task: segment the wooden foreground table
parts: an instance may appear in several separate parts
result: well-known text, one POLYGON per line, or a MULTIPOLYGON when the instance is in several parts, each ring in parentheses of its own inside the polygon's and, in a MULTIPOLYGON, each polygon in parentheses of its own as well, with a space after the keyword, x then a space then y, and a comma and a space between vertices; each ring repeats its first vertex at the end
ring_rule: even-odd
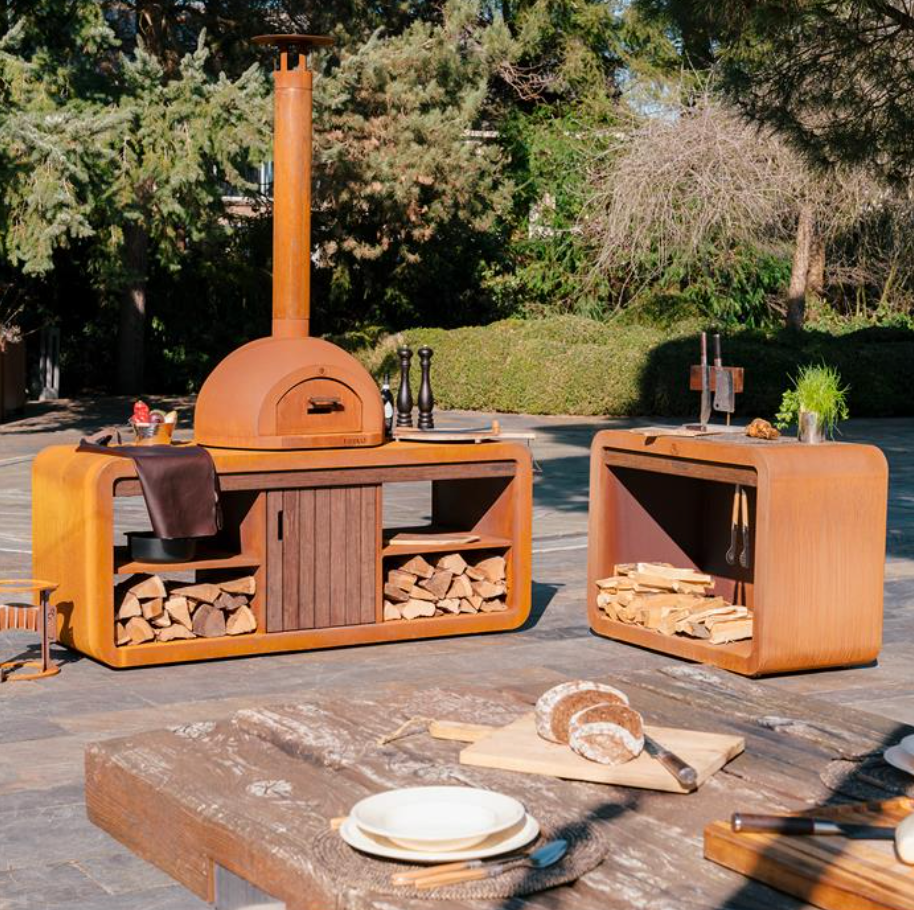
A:
POLYGON ((479 910, 655 908, 799 908, 807 905, 702 859, 703 826, 734 811, 777 812, 900 795, 911 779, 883 764, 881 749, 912 731, 887 719, 781 693, 773 687, 703 667, 678 665, 606 680, 624 689, 651 723, 743 735, 747 750, 692 795, 677 795, 573 782, 458 765, 459 743, 434 740, 424 732, 408 735, 382 746, 377 741, 411 717, 503 725, 528 710, 538 694, 559 680, 544 668, 541 682, 506 691, 459 686, 418 689, 408 684, 373 689, 361 696, 303 693, 293 709, 273 706, 240 712, 221 722, 199 723, 93 744, 86 754, 86 797, 90 819, 137 853, 218 907, 265 906, 302 910, 412 910, 419 907, 473 907, 479 910), (460 783, 490 787, 601 827, 611 847, 604 863, 572 885, 517 900, 457 904, 451 901, 412 900, 351 890, 329 880, 307 849, 309 841, 363 796, 389 787, 460 783))

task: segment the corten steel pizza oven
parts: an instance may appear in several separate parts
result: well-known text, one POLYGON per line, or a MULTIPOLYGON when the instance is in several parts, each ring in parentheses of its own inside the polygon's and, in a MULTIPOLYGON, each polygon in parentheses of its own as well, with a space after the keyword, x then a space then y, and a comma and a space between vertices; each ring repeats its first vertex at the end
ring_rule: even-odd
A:
POLYGON ((275 90, 273 232, 273 319, 271 336, 250 342, 226 357, 208 377, 199 394, 195 412, 195 441, 206 446, 251 449, 300 449, 380 445, 384 440, 383 408, 378 389, 370 374, 350 355, 333 344, 309 336, 311 119, 312 75, 306 58, 311 48, 332 43, 328 37, 268 35, 256 38, 257 43, 277 45, 280 59, 274 74, 275 90))

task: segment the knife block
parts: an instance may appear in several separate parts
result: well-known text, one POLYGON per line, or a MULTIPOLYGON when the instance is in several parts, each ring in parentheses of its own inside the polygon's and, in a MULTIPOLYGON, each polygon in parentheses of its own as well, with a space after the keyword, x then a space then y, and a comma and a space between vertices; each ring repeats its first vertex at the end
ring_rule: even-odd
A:
POLYGON ((587 603, 590 627, 600 635, 751 676, 866 663, 877 657, 881 644, 888 469, 883 454, 873 446, 833 443, 811 446, 784 439, 771 442, 740 436, 687 438, 642 436, 622 429, 599 432, 592 442, 591 461, 587 603), (610 620, 596 605, 596 580, 613 574, 615 564, 653 561, 694 568, 715 578, 715 593, 751 608, 754 616, 753 639, 719 645, 610 620), (748 493, 751 561, 747 568, 727 565, 734 485, 740 484, 748 493))

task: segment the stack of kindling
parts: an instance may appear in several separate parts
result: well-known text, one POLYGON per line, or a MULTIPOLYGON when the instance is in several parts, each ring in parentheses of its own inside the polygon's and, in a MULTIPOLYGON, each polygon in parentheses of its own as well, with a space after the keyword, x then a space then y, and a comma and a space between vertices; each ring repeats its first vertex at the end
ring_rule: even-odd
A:
POLYGON ((506 610, 506 562, 503 556, 489 556, 470 565, 460 553, 451 553, 437 558, 433 564, 420 555, 416 555, 386 573, 384 588, 384 620, 414 619, 446 614, 474 614, 480 612, 502 612, 506 610))
POLYGON ((141 575, 132 577, 115 588, 115 637, 117 646, 150 642, 166 642, 183 639, 252 633, 257 629, 257 621, 250 604, 256 589, 254 575, 218 582, 202 582, 194 584, 166 581, 157 575, 141 575))
POLYGON ((616 564, 613 577, 598 580, 597 604, 611 620, 640 625, 665 635, 681 634, 719 644, 751 638, 753 633, 753 616, 747 607, 727 603, 723 597, 713 595, 714 582, 711 576, 689 568, 677 568, 665 563, 616 564))

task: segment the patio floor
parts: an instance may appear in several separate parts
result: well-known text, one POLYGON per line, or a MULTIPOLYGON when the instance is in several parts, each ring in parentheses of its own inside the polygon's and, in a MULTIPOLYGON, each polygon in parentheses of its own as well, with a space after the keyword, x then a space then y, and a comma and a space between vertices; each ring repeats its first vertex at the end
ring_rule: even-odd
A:
MULTIPOLYGON (((0 910, 53 910, 64 907, 86 910, 191 910, 207 906, 155 869, 136 858, 86 820, 82 794, 82 749, 92 740, 204 718, 212 719, 267 700, 299 699, 313 689, 354 690, 408 677, 417 683, 476 682, 490 686, 517 684, 546 669, 571 677, 660 668, 675 660, 596 637, 588 631, 584 607, 589 444, 596 430, 629 423, 602 419, 501 417, 505 429, 531 429, 539 435, 532 448, 542 471, 536 476, 533 537, 534 618, 521 632, 116 672, 79 655, 55 649, 64 666, 61 675, 38 684, 0 685, 0 910)), ((885 644, 877 666, 767 679, 762 684, 817 697, 913 724, 914 600, 914 424, 909 420, 860 420, 845 426, 843 439, 880 445, 890 464, 885 644)), ((124 399, 35 405, 25 418, 0 426, 0 578, 30 574, 30 466, 36 451, 49 444, 77 442, 81 435, 117 420, 130 408, 124 399)), ((0 660, 15 656, 35 645, 32 634, 0 633, 0 660)), ((407 491, 390 508, 421 509, 420 494, 407 491)), ((479 421, 478 414, 440 415, 438 424, 479 421)))

